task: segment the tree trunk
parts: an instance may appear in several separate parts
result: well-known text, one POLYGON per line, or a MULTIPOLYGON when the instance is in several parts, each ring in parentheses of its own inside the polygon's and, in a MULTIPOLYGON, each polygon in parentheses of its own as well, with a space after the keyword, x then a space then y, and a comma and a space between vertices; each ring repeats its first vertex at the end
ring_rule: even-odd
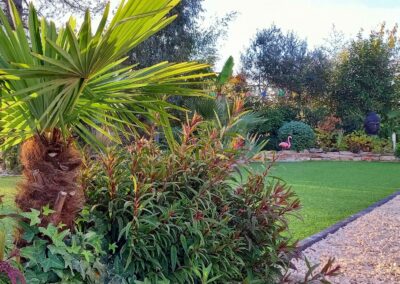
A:
POLYGON ((46 205, 57 212, 51 216, 43 216, 41 225, 45 226, 50 222, 57 224, 61 222, 72 229, 75 218, 84 204, 84 196, 83 189, 79 187, 77 182, 81 161, 80 154, 74 146, 72 139, 66 142, 63 139, 59 130, 56 129, 48 135, 37 135, 31 138, 22 144, 20 157, 23 168, 23 180, 18 186, 18 192, 16 198, 16 203, 19 208, 24 211, 28 211, 32 208, 39 210, 46 205))

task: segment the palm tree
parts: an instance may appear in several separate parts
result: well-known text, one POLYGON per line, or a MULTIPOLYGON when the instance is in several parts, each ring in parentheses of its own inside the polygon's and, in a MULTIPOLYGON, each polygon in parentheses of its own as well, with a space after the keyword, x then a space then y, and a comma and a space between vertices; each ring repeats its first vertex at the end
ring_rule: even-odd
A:
POLYGON ((174 64, 165 62, 143 69, 123 65, 128 52, 174 20, 177 16, 168 16, 171 10, 180 0, 132 0, 122 1, 113 18, 107 23, 110 6, 107 5, 96 31, 92 33, 91 18, 88 11, 79 30, 73 17, 61 28, 56 28, 55 23, 39 18, 33 4, 29 7, 28 30, 27 34, 13 2, 9 0, 13 23, 9 23, 4 13, 0 10, 0 91, 1 107, 0 128, 1 150, 20 144, 24 178, 19 187, 16 202, 21 210, 40 209, 47 204, 56 210, 56 214, 42 222, 61 222, 70 226, 84 202, 84 194, 77 184, 77 177, 81 163, 81 158, 74 141, 76 136, 101 149, 101 144, 91 130, 96 130, 116 143, 120 143, 120 137, 112 133, 133 134, 139 127, 144 128, 143 117, 164 126, 171 148, 174 144, 170 129, 168 109, 175 107, 166 101, 166 95, 202 95, 200 90, 189 89, 184 85, 198 83, 211 74, 197 74, 196 71, 206 68, 206 65, 191 62, 174 64))

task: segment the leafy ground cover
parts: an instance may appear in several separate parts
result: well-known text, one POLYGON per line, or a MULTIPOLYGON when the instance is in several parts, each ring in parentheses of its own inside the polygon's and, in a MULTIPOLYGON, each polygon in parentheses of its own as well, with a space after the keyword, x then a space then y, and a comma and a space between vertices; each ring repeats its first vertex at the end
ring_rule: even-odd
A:
MULTIPOLYGON (((292 218, 290 225, 294 237, 302 239, 320 231, 384 198, 400 189, 400 177, 398 173, 400 169, 400 163, 346 162, 321 161, 317 162, 279 163, 273 170, 273 174, 285 180, 297 192, 302 204, 301 214, 303 220, 292 218)), ((14 177, 2 177, 0 181, 0 195, 5 195, 3 210, 9 210, 13 205, 14 188, 18 178, 14 177)))
POLYGON ((274 170, 274 174, 280 177, 290 185, 299 196, 302 206, 301 213, 303 220, 292 219, 290 225, 291 230, 295 238, 302 239, 320 231, 384 198, 400 189, 400 176, 398 175, 400 168, 400 164, 396 163, 352 162, 317 161, 319 162, 279 163, 274 170))

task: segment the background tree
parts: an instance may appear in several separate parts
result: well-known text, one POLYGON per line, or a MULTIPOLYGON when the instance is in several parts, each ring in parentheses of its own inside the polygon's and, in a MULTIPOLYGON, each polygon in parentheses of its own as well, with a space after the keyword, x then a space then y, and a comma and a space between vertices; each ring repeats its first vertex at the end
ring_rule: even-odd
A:
POLYGON ((235 14, 231 13, 220 19, 215 19, 214 23, 209 26, 204 26, 202 23, 204 10, 203 5, 204 0, 182 0, 180 4, 171 11, 172 14, 179 14, 177 20, 154 36, 134 49, 130 56, 132 62, 138 62, 142 67, 152 65, 163 60, 175 62, 190 60, 196 60, 206 62, 212 64, 218 59, 218 50, 221 39, 225 36, 229 22, 231 21, 235 14))
POLYGON ((321 100, 326 97, 329 78, 330 62, 326 54, 322 49, 308 50, 306 41, 300 39, 293 32, 283 33, 281 29, 274 25, 268 29, 262 30, 257 33, 250 46, 241 58, 244 71, 257 84, 266 86, 270 86, 283 89, 290 93, 295 93, 295 100, 301 109, 309 105, 313 99, 321 100))
POLYGON ((342 31, 338 30, 337 29, 335 25, 332 25, 332 27, 328 37, 324 40, 325 42, 321 48, 325 53, 328 58, 333 61, 337 59, 339 54, 346 48, 347 48, 349 43, 345 36, 345 35, 342 31))
POLYGON ((400 103, 398 101, 399 95, 396 89, 397 80, 395 76, 398 62, 396 55, 397 51, 396 42, 396 29, 386 33, 384 24, 378 32, 371 32, 368 38, 363 38, 360 32, 357 38, 350 43, 349 48, 340 55, 339 61, 335 69, 332 89, 331 99, 336 108, 337 113, 342 119, 345 127, 348 132, 362 127, 363 120, 366 114, 371 111, 378 112, 383 118, 400 103))
POLYGON ((292 32, 285 35, 277 26, 274 25, 268 29, 258 31, 250 46, 247 50, 241 57, 244 70, 246 70, 251 79, 258 83, 267 85, 271 84, 277 87, 286 89, 298 93, 302 92, 301 80, 307 56, 307 45, 306 41, 301 40, 292 32))
MULTIPOLYGON (((83 15, 88 8, 93 14, 98 14, 103 10, 108 0, 82 0, 78 1, 74 0, 35 0, 35 6, 39 15, 54 19, 65 16, 66 12, 69 12, 66 14, 74 14, 83 15)), ((29 4, 30 0, 13 0, 18 12, 23 18, 27 18, 29 4)), ((0 6, 7 16, 11 23, 11 17, 9 4, 9 0, 0 0, 0 6)))

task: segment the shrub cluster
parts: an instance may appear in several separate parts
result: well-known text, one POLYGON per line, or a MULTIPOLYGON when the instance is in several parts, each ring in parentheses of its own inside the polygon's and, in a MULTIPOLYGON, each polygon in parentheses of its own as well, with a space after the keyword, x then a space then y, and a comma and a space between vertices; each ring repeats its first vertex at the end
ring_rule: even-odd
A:
MULTIPOLYGON (((278 132, 279 128, 287 122, 293 121, 297 119, 298 109, 288 105, 283 105, 272 107, 257 105, 256 108, 261 117, 265 119, 265 122, 259 125, 254 131, 257 135, 264 136, 267 142, 266 149, 271 150, 279 150, 278 144, 279 144, 278 132)), ((254 108, 254 106, 251 107, 254 108)))
POLYGON ((125 150, 112 150, 95 162, 86 162, 87 169, 83 171, 83 182, 87 196, 87 207, 78 224, 79 231, 93 230, 104 237, 103 248, 109 252, 106 259, 107 269, 106 280, 115 283, 185 283, 217 283, 247 282, 276 283, 288 267, 294 248, 287 236, 281 233, 287 230, 287 214, 299 209, 299 201, 291 190, 270 178, 268 167, 258 173, 250 174, 245 169, 251 166, 250 159, 254 149, 240 137, 233 138, 229 145, 224 145, 217 130, 202 126, 197 116, 183 126, 182 142, 173 153, 161 150, 152 139, 139 139, 125 150))
POLYGON ((292 142, 291 149, 298 151, 311 148, 311 147, 315 146, 315 136, 314 132, 310 126, 302 122, 298 121, 292 121, 285 124, 279 129, 278 134, 278 138, 282 141, 286 140, 288 136, 292 136, 292 142))
POLYGON ((332 115, 325 117, 325 119, 319 122, 318 126, 315 130, 316 133, 317 145, 325 151, 332 151, 345 150, 344 137, 344 132, 341 128, 341 119, 335 116, 332 115))
POLYGON ((357 131, 345 136, 344 140, 346 144, 346 148, 353 153, 357 153, 361 151, 365 152, 382 153, 392 152, 391 146, 391 142, 389 140, 367 135, 362 131, 357 131))

